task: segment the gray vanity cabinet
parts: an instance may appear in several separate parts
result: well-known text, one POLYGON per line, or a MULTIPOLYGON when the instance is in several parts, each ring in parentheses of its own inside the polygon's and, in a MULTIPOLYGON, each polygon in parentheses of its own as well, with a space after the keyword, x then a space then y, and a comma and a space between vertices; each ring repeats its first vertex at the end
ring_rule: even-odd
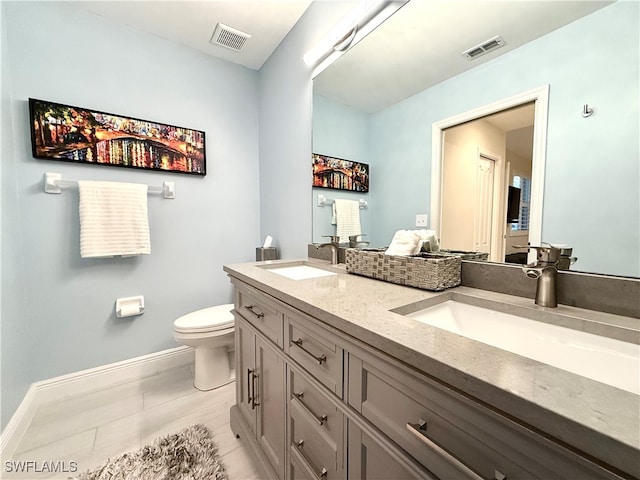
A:
MULTIPOLYGON (((286 377, 285 362, 278 350, 277 343, 282 344, 282 316, 269 302, 246 291, 240 290, 237 295, 236 304, 235 327, 236 389, 237 407, 251 435, 254 436, 266 462, 277 478, 285 478, 285 407, 286 377), (249 320, 238 314, 243 311, 249 320)), ((239 428, 234 428, 235 433, 241 435, 239 428)))
POLYGON ((237 404, 231 408, 231 430, 244 437, 265 478, 323 480, 424 479, 437 480, 621 479, 616 474, 542 434, 529 428, 464 394, 327 325, 299 310, 234 278, 236 289, 236 340, 237 404))
POLYGON ((389 480, 393 479, 402 480, 439 480, 417 464, 405 455, 394 451, 394 446, 380 438, 376 440, 354 422, 350 421, 348 427, 349 479, 370 480, 389 480))
POLYGON ((619 478, 612 473, 519 424, 432 380, 363 350, 359 350, 356 354, 350 353, 348 361, 349 380, 348 401, 352 407, 439 479, 499 480, 538 479, 608 479, 619 478))

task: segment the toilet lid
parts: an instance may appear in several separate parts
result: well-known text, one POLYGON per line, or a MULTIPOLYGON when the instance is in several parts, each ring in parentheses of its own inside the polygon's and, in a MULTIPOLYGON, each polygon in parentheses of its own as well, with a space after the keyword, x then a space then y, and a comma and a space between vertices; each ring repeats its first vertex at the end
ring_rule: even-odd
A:
POLYGON ((174 322, 174 330, 182 332, 191 332, 214 331, 232 328, 234 325, 234 317, 231 311, 235 305, 231 304, 224 304, 195 311, 178 318, 174 322))

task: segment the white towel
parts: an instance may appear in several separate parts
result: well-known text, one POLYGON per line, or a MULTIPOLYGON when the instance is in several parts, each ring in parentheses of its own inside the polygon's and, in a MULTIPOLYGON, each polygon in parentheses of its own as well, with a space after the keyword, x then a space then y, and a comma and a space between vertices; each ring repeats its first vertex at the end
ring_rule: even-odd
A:
POLYGON ((336 226, 336 234, 339 238, 339 243, 344 243, 349 241, 349 236, 361 234, 360 213, 360 208, 359 201, 339 199, 336 199, 334 204, 335 208, 336 226))
POLYGON ((422 229, 423 230, 415 230, 416 234, 420 236, 421 241, 420 246, 420 250, 435 252, 439 251, 439 244, 437 236, 435 231, 422 229))
POLYGON ((387 250, 385 252, 386 255, 400 255, 405 256, 418 254, 422 246, 420 235, 416 231, 406 230, 400 230, 395 233, 391 243, 387 250))
POLYGON ((147 185, 115 182, 79 181, 80 248, 81 246, 81 258, 137 255, 144 254, 150 254, 150 241, 147 204, 147 185))

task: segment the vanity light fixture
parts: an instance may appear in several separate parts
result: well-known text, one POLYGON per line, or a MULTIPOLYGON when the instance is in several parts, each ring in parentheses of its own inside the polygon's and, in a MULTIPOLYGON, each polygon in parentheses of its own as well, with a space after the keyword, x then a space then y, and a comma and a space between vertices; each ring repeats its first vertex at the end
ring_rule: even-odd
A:
POLYGON ((352 46, 356 44, 410 0, 362 0, 344 17, 310 50, 303 57, 305 64, 311 67, 315 67, 312 76, 316 76, 338 58, 352 46))

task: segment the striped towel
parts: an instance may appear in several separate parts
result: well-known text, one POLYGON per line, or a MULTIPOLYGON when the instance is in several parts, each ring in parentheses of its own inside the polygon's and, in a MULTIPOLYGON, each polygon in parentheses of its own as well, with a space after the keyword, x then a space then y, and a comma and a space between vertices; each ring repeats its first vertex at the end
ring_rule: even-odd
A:
POLYGON ((349 241, 349 236, 361 234, 360 213, 359 201, 339 199, 334 200, 336 223, 336 235, 339 236, 339 242, 344 243, 349 241))
POLYGON ((115 182, 79 181, 80 248, 82 258, 138 255, 143 254, 150 254, 150 239, 147 208, 147 185, 115 182))

